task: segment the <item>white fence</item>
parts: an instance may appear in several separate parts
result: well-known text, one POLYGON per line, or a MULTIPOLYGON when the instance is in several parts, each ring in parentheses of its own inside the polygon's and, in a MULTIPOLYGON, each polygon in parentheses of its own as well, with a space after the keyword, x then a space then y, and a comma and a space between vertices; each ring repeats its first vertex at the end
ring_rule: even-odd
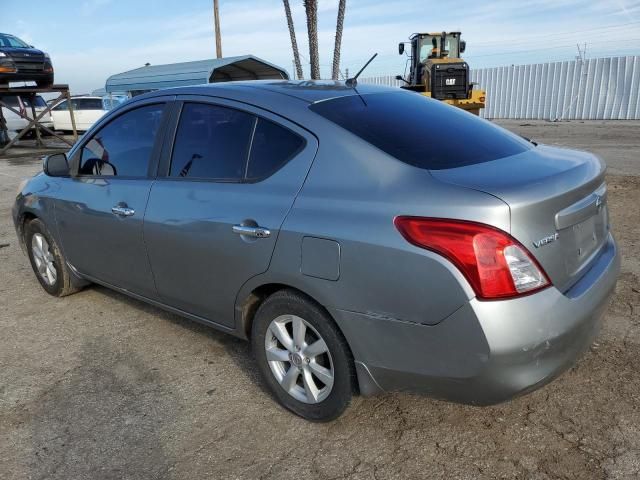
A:
MULTIPOLYGON (((482 116, 490 118, 539 119, 640 119, 640 56, 602 58, 528 65, 518 65, 472 70, 472 80, 487 92, 486 108, 482 112, 482 116)), ((394 75, 365 78, 360 82, 399 87, 402 82, 395 80, 394 75)))

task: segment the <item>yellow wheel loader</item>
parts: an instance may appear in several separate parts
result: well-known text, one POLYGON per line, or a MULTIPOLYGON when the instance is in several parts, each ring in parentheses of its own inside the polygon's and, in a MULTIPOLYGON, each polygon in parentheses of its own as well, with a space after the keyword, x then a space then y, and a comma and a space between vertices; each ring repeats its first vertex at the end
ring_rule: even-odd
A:
POLYGON ((460 56, 465 50, 466 43, 461 39, 461 32, 444 32, 440 33, 417 33, 412 35, 408 42, 403 42, 399 44, 399 54, 405 54, 405 43, 411 43, 411 54, 408 60, 410 70, 407 79, 399 75, 396 78, 405 82, 402 88, 418 92, 426 96, 440 100, 478 115, 481 108, 485 106, 486 92, 474 89, 474 84, 470 82, 470 73, 469 66, 460 56))

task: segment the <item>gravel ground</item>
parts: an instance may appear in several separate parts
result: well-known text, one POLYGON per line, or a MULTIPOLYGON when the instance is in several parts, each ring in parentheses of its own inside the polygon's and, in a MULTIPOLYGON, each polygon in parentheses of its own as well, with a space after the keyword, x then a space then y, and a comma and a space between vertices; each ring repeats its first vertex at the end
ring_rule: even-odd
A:
POLYGON ((39 170, 38 159, 0 160, 0 479, 66 479, 234 478, 242 479, 345 478, 358 479, 427 478, 634 479, 640 477, 640 261, 640 149, 640 122, 577 122, 556 124, 524 122, 500 122, 524 135, 542 142, 575 146, 595 151, 609 161, 609 199, 613 228, 624 255, 621 279, 596 344, 573 369, 539 391, 502 405, 483 408, 462 406, 401 393, 356 400, 344 416, 331 424, 310 424, 288 413, 275 404, 259 384, 246 343, 96 286, 64 299, 55 299, 43 293, 18 245, 10 218, 10 206, 19 180, 39 170))

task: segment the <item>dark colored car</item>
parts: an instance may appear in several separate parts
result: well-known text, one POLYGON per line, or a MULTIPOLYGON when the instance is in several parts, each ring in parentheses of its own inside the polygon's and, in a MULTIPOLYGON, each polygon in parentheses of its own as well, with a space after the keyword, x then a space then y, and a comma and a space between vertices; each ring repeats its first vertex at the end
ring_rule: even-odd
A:
POLYGON ((0 33, 0 85, 7 84, 10 82, 35 81, 38 87, 48 87, 52 85, 54 81, 54 71, 49 54, 37 49, 18 38, 9 34, 0 33))

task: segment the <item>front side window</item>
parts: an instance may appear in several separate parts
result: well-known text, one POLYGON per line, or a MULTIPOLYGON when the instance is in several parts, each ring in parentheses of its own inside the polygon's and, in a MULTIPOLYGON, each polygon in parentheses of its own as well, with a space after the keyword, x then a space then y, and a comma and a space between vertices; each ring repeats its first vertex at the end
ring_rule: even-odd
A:
POLYGON ((114 119, 92 136, 82 149, 80 162, 79 175, 115 176, 126 177, 147 177, 150 159, 156 136, 160 126, 164 105, 155 104, 142 107, 127 112, 114 119))
POLYGON ((54 111, 64 111, 68 110, 68 102, 65 100, 53 108, 54 111))
POLYGON ((178 127, 172 157, 170 172, 171 177, 210 179, 226 181, 239 181, 243 178, 252 135, 256 118, 251 114, 230 108, 206 104, 186 103, 183 108, 178 127))

